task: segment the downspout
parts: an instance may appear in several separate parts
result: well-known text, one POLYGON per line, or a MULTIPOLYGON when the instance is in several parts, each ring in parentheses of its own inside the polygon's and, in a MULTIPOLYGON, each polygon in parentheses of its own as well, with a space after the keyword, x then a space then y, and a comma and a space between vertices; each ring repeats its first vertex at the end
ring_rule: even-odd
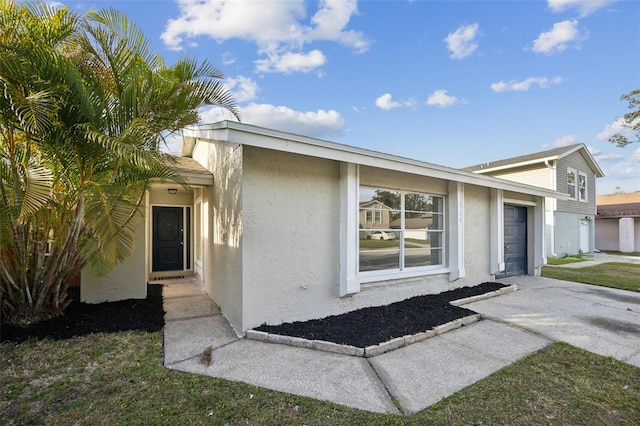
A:
MULTIPOLYGON (((545 205, 545 210, 544 214, 545 218, 545 224, 549 221, 552 228, 552 232, 549 232, 549 246, 551 251, 550 255, 553 257, 557 257, 555 250, 555 233, 556 229, 555 218, 555 212, 557 208, 557 200, 554 198, 547 198, 545 205), (549 218, 547 217, 546 206, 548 205, 551 213, 549 218)), ((549 160, 545 160, 544 163, 546 167, 550 170, 550 182, 552 190, 557 190, 556 173, 556 166, 555 162, 551 163, 549 160)), ((546 229, 544 233, 546 236, 546 229)))

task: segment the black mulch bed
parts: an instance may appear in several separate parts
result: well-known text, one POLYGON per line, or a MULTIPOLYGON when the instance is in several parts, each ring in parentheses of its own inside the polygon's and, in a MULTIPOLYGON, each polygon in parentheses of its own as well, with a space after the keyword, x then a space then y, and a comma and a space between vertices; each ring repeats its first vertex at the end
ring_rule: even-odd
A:
POLYGON ((420 296, 383 306, 365 308, 343 314, 302 322, 284 323, 276 326, 264 324, 254 330, 275 334, 303 338, 311 340, 321 340, 363 348, 385 342, 394 338, 426 331, 445 323, 474 314, 476 313, 468 309, 451 305, 449 302, 498 290, 507 286, 500 283, 487 282, 476 286, 460 288, 434 295, 420 296))
POLYGON ((66 310, 64 316, 45 321, 29 326, 19 326, 2 323, 0 331, 0 341, 7 342, 21 343, 29 339, 43 339, 47 338, 61 340, 93 333, 108 333, 135 330, 153 332, 161 330, 164 325, 164 315, 162 293, 162 285, 153 284, 147 286, 147 298, 139 300, 134 299, 96 304, 80 303, 79 288, 69 288, 69 295, 72 301, 66 310))

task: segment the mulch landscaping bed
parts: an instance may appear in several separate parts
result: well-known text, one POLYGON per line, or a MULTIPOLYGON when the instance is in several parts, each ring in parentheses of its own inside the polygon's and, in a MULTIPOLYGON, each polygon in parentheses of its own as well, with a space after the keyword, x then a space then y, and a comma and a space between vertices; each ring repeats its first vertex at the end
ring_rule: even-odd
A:
POLYGON ((147 299, 134 299, 96 304, 88 304, 80 302, 79 288, 69 288, 69 296, 72 301, 66 310, 64 316, 27 326, 20 326, 2 323, 0 331, 0 341, 18 343, 31 339, 43 339, 47 338, 61 340, 94 333, 105 333, 135 330, 153 332, 161 330, 164 326, 164 315, 162 293, 162 285, 154 284, 147 286, 147 299))
MULTIPOLYGON (((451 305, 451 301, 499 290, 506 286, 499 283, 484 283, 473 287, 466 287, 433 295, 415 297, 385 306, 366 308, 344 314, 304 322, 286 323, 276 326, 262 325, 255 330, 276 334, 285 335, 313 340, 322 340, 359 347, 365 347, 381 343, 391 339, 428 330, 434 327, 476 313, 468 309, 451 305)), ((19 326, 2 323, 0 331, 0 341, 18 343, 31 339, 43 339, 47 338, 59 340, 95 333, 104 333, 134 330, 153 332, 161 330, 164 325, 164 315, 161 284, 150 284, 147 291, 147 299, 141 300, 134 299, 96 304, 81 303, 78 288, 68 290, 72 301, 64 316, 28 326, 19 326)))
POLYGON ((449 302, 498 290, 507 286, 497 282, 488 282, 472 287, 465 287, 433 295, 418 296, 384 306, 365 308, 343 314, 302 322, 285 323, 278 325, 262 325, 254 330, 275 334, 303 338, 310 340, 321 340, 363 348, 385 342, 395 338, 427 331, 435 327, 476 313, 468 309, 452 305, 449 302))

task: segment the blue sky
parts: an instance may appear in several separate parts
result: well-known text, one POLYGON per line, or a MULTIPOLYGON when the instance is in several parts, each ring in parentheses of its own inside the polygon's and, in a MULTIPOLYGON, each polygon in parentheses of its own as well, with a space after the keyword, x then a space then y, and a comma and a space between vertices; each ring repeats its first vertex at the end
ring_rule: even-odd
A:
MULTIPOLYGON (((608 136, 620 130, 618 118, 629 110, 619 96, 640 87, 640 2, 603 0, 493 1, 299 1, 142 0, 116 1, 62 2, 80 12, 112 6, 124 12, 142 28, 157 52, 170 64, 183 55, 206 59, 223 70, 226 84, 235 96, 244 122, 453 167, 461 167, 575 143, 586 143, 607 177, 597 181, 597 194, 612 193, 618 186, 627 193, 640 190, 640 144, 633 144, 622 150, 607 142, 608 136)), ((202 110, 203 123, 231 117, 217 108, 202 110)))

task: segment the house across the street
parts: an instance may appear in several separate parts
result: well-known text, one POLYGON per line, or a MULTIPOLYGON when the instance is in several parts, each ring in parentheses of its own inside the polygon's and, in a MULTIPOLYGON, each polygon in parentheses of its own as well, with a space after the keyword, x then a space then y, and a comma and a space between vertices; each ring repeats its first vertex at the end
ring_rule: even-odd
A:
MULTIPOLYGON (((157 183, 146 197, 146 220, 138 235, 138 243, 133 257, 104 277, 82 276, 81 297, 88 303, 146 297, 146 284, 156 278, 194 275, 239 335, 255 326, 324 317, 365 307, 388 304, 418 295, 431 294, 513 275, 537 275, 545 261, 545 199, 564 203, 569 198, 551 188, 544 188, 307 137, 235 122, 226 121, 184 129, 182 152, 176 166, 189 185, 157 183)), ((576 170, 576 182, 580 182, 578 171, 587 170, 587 159, 576 170)), ((579 199, 582 188, 576 187, 574 196, 579 199)))
POLYGON ((596 233, 595 235, 596 247, 601 250, 607 250, 618 251, 626 253, 640 251, 640 192, 604 195, 597 197, 596 233))
POLYGON ((545 204, 547 256, 557 257, 581 253, 593 253, 595 248, 596 178, 605 176, 584 144, 572 145, 472 166, 464 169, 472 172, 528 184, 568 194, 568 198, 563 199, 548 197, 545 204))

